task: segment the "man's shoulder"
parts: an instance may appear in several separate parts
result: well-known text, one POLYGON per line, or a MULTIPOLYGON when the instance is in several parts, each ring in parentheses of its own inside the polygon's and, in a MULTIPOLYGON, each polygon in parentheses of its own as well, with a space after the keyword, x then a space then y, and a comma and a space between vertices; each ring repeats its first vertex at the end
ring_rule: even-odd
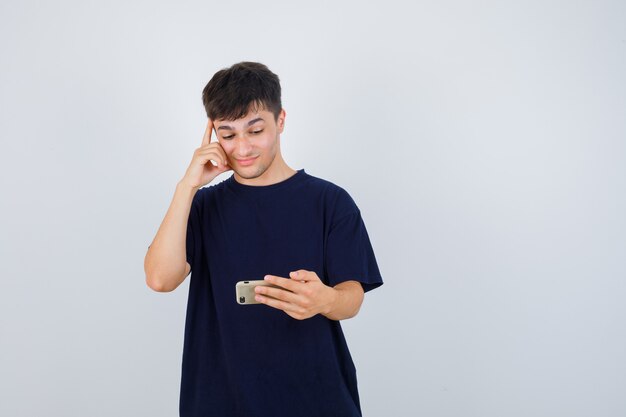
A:
POLYGON ((344 194, 348 194, 346 190, 343 187, 332 181, 324 178, 307 173, 307 184, 318 189, 329 193, 344 194))
POLYGON ((214 182, 207 185, 197 190, 197 194, 204 198, 215 194, 223 191, 228 178, 226 178, 219 182, 214 182))
POLYGON ((209 200, 213 199, 223 191, 225 184, 225 180, 220 182, 210 184, 198 189, 195 194, 192 201, 192 207, 206 207, 209 200))
POLYGON ((323 200, 328 206, 332 206, 334 212, 338 215, 343 215, 356 212, 359 210, 354 200, 348 191, 344 187, 333 181, 312 175, 308 174, 310 186, 316 189, 320 193, 323 200))

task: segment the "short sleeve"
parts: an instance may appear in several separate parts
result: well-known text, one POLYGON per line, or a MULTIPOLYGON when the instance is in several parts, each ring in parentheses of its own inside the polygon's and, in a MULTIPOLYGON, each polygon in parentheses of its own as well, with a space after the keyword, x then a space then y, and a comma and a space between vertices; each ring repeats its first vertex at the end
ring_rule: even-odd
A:
POLYGON ((358 209, 354 212, 343 216, 330 226, 327 240, 325 262, 326 272, 330 287, 342 282, 352 280, 361 282, 365 293, 384 284, 382 279, 368 234, 360 212, 358 209))
POLYGON ((202 249, 202 240, 200 208, 201 189, 195 193, 190 210, 189 216, 187 221, 186 244, 186 259, 191 267, 191 271, 195 270, 194 263, 199 258, 199 254, 202 249))

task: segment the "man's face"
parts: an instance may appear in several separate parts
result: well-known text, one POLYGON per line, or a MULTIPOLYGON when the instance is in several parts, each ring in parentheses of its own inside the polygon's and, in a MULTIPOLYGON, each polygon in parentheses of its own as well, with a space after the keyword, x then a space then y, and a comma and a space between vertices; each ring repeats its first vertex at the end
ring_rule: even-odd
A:
POLYGON ((283 132, 285 113, 284 108, 280 114, 277 122, 275 122, 273 113, 266 110, 252 111, 242 118, 233 121, 221 120, 214 122, 216 133, 219 143, 225 152, 231 167, 241 178, 250 179, 259 177, 272 165, 279 150, 279 135, 283 132))

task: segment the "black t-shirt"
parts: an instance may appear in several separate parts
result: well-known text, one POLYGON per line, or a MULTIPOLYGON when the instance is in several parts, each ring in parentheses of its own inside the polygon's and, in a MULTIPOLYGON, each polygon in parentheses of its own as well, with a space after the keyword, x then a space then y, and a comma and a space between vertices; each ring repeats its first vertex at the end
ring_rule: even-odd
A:
POLYGON ((187 258, 191 268, 183 353, 180 404, 180 417, 302 417, 361 416, 355 368, 339 321, 331 320, 320 314, 304 320, 294 319, 283 311, 263 304, 241 306, 236 300, 235 286, 238 281, 263 279, 266 274, 289 278, 289 272, 301 269, 314 271, 326 285, 333 286, 347 280, 360 281, 366 292, 383 284, 370 241, 360 211, 354 201, 344 189, 328 181, 312 176, 301 169, 284 181, 266 186, 252 186, 238 183, 233 175, 224 181, 198 190, 194 196, 188 221, 186 242, 187 258))

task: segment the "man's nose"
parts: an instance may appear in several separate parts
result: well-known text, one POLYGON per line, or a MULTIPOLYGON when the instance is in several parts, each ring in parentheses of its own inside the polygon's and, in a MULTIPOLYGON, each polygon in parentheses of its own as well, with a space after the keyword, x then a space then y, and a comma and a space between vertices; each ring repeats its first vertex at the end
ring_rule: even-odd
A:
POLYGON ((250 139, 244 136, 237 139, 237 149, 240 156, 241 157, 251 156, 250 153, 252 149, 252 146, 250 142, 250 139))

